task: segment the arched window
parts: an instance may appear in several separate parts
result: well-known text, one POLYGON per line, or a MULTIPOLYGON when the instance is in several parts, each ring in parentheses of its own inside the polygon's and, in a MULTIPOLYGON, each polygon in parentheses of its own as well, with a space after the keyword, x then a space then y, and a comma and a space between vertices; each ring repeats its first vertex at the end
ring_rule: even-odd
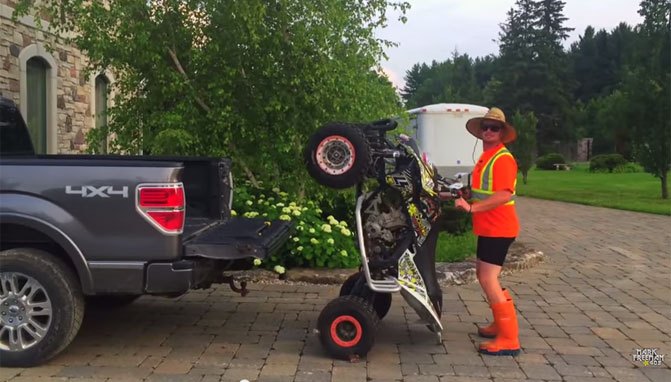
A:
POLYGON ((58 150, 57 101, 57 67, 56 62, 49 52, 39 42, 23 48, 19 55, 20 87, 20 110, 27 123, 30 134, 36 153, 43 154, 56 154, 58 150))
POLYGON ((47 121, 48 117, 47 90, 47 74, 49 67, 47 63, 40 57, 33 57, 27 61, 26 65, 27 95, 27 123, 33 145, 36 153, 43 154, 47 153, 47 121))
POLYGON ((104 135, 100 143, 100 153, 105 154, 107 153, 108 140, 107 137, 108 111, 108 107, 109 81, 103 73, 95 77, 95 128, 104 130, 104 135))

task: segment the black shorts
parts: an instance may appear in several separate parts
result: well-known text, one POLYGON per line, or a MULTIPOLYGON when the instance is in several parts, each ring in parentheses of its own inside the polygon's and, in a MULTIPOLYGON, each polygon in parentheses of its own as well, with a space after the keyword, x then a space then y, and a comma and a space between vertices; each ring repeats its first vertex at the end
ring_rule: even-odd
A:
POLYGON ((478 236, 477 249, 477 258, 482 261, 488 263, 500 266, 502 266, 505 260, 510 245, 514 242, 515 238, 493 237, 478 236))

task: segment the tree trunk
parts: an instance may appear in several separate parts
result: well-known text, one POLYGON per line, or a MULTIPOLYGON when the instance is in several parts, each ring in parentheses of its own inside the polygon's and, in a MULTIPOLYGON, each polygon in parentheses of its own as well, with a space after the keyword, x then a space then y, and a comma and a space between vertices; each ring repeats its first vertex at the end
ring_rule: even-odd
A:
POLYGON ((667 177, 668 179, 667 173, 664 173, 661 177, 662 197, 662 199, 668 199, 668 186, 667 177))
POLYGON ((522 170, 523 180, 523 184, 527 185, 528 170, 522 170))

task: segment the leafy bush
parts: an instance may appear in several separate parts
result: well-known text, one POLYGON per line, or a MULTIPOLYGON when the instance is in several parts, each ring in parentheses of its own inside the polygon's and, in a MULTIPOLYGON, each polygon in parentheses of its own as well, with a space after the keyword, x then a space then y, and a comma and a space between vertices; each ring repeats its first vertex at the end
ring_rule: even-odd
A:
POLYGON ((477 237, 471 232, 466 232, 460 235, 457 235, 441 232, 438 239, 437 247, 436 260, 439 262, 460 262, 475 255, 477 244, 477 237))
POLYGON ((454 207, 452 202, 445 202, 441 204, 442 212, 438 222, 436 224, 440 227, 441 231, 454 235, 460 235, 470 231, 472 227, 471 214, 455 208, 454 207))
POLYGON ((593 157, 590 162, 590 172, 596 172, 608 170, 609 173, 612 173, 617 167, 624 166, 628 163, 622 155, 618 154, 601 154, 593 157))
MULTIPOLYGON (((246 186, 236 188, 234 200, 234 214, 250 218, 262 218, 270 220, 285 220, 294 222, 295 229, 291 237, 278 253, 265 260, 265 266, 269 268, 279 265, 289 267, 312 267, 351 268, 360 265, 360 259, 355 242, 355 233, 349 227, 348 223, 344 221, 339 221, 331 215, 324 217, 325 213, 315 201, 307 201, 301 204, 294 202, 295 198, 277 188, 271 190, 257 189, 246 186)), ((257 260, 255 264, 260 265, 257 260)))
POLYGON ((554 164, 562 164, 566 162, 562 155, 558 153, 550 153, 537 158, 536 165, 538 169, 549 170, 555 170, 554 164))
POLYGON ((615 173, 640 173, 645 171, 643 167, 639 164, 634 162, 628 162, 623 165, 621 165, 617 167, 612 171, 615 173))

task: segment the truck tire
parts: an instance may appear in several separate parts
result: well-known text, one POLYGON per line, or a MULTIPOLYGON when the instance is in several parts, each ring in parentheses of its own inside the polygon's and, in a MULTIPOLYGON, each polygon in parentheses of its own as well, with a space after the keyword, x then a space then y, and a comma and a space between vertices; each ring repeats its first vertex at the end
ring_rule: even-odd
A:
POLYGON ((50 359, 67 347, 76 335, 81 325, 84 313, 84 298, 76 275, 63 261, 45 251, 29 248, 16 248, 0 252, 0 367, 28 367, 38 365, 50 359))
POLYGON ((342 189, 351 187, 363 181, 371 165, 371 150, 362 130, 358 127, 345 124, 327 124, 314 133, 310 138, 304 152, 306 168, 308 172, 319 184, 337 189, 342 189))

